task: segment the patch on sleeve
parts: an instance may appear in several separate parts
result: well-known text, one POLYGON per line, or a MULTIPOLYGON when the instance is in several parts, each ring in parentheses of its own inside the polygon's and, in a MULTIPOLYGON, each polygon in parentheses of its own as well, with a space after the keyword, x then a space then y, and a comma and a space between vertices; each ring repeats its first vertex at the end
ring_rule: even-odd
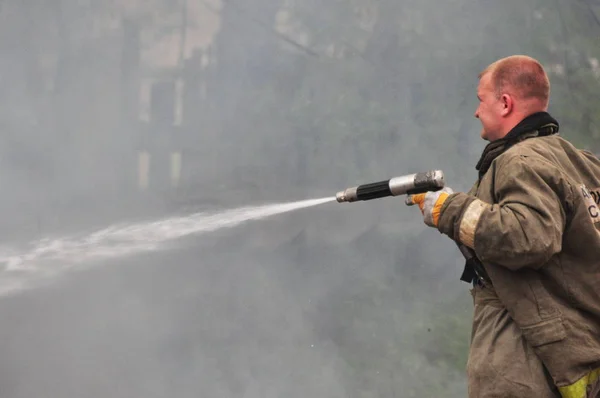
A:
POLYGON ((469 205, 464 213, 460 224, 459 237, 460 242, 473 249, 474 248, 475 230, 483 211, 487 209, 490 206, 480 200, 476 199, 469 205))
POLYGON ((600 223, 600 188, 589 189, 584 185, 580 185, 580 192, 583 197, 586 209, 593 223, 600 223))

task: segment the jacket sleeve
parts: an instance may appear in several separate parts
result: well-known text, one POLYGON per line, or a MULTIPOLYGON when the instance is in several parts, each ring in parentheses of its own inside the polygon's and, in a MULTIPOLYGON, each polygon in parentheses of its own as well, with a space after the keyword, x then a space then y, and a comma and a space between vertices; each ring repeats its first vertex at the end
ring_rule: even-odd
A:
POLYGON ((485 203, 473 196, 463 193, 457 193, 450 196, 442 207, 438 229, 455 240, 473 249, 482 262, 499 265, 514 270, 524 267, 539 268, 562 249, 562 237, 566 222, 566 205, 570 200, 571 188, 558 169, 550 163, 542 159, 523 155, 518 155, 499 161, 494 171, 494 186, 495 204, 485 203))

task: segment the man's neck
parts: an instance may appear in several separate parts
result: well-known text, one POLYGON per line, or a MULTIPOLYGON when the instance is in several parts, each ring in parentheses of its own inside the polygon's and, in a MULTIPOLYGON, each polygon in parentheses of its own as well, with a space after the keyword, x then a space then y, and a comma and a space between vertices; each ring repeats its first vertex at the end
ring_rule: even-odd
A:
POLYGON ((501 135, 498 139, 504 138, 516 127, 522 122, 529 117, 535 114, 542 112, 547 112, 543 109, 539 109, 531 112, 525 113, 517 113, 513 115, 510 119, 506 121, 501 135))

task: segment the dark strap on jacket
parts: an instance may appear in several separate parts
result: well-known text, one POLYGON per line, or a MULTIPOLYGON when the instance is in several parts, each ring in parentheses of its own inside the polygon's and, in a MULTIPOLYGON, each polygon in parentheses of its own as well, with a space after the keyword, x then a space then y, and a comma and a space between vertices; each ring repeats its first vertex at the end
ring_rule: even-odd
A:
POLYGON ((475 254, 473 250, 461 244, 458 244, 459 249, 465 258, 466 262, 463 272, 460 279, 465 282, 470 283, 474 280, 479 280, 488 284, 492 284, 488 274, 483 265, 479 260, 475 254))

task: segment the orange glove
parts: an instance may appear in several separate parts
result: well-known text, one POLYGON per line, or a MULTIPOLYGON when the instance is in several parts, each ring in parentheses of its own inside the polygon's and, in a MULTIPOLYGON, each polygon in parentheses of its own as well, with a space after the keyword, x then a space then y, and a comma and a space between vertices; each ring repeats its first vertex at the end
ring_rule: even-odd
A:
POLYGON ((429 192, 407 196, 405 203, 408 205, 418 205, 424 217, 425 224, 432 227, 437 227, 438 225, 441 209, 448 196, 454 192, 450 187, 446 187, 441 190, 434 192, 429 192))

